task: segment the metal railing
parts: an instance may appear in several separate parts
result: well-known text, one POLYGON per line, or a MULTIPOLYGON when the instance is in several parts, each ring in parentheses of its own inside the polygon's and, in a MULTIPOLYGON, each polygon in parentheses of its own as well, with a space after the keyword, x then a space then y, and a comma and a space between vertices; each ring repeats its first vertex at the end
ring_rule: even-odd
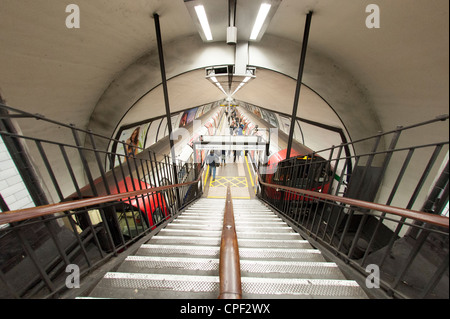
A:
MULTIPOLYGON (((24 209, 0 214, 0 225, 10 223, 9 227, 0 231, 2 241, 9 236, 17 239, 30 259, 32 265, 23 268, 28 272, 21 276, 33 278, 28 284, 21 285, 6 273, 1 270, 1 279, 11 295, 2 297, 29 298, 46 298, 51 297, 68 288, 66 280, 68 275, 64 272, 67 266, 74 265, 79 268, 81 277, 125 250, 139 239, 147 235, 153 235, 161 226, 170 221, 178 214, 178 210, 168 210, 164 204, 165 192, 175 189, 197 188, 201 181, 201 170, 196 180, 180 184, 145 189, 118 194, 97 197, 24 209), (50 235, 50 250, 43 252, 52 255, 48 260, 37 250, 31 246, 37 244, 25 234, 41 225, 45 225, 50 235), (152 207, 151 215, 146 211, 141 211, 134 202, 137 197, 143 202, 154 200, 152 207), (153 219, 153 223, 148 220, 162 210, 163 216, 157 216, 158 220, 153 219), (57 230, 54 222, 64 225, 61 229, 57 230), (161 204, 155 200, 158 196, 161 204)), ((15 265, 16 270, 21 265, 15 265)), ((183 206, 189 205, 186 201, 183 206)))
POLYGON ((403 128, 355 142, 373 142, 372 152, 351 157, 340 155, 344 145, 285 161, 276 168, 260 165, 258 182, 260 186, 258 196, 278 211, 289 223, 310 241, 344 262, 363 277, 368 275, 368 265, 379 268, 380 287, 391 296, 403 298, 448 298, 449 218, 441 215, 430 202, 448 202, 448 161, 444 159, 448 141, 412 146, 397 146, 403 142, 400 136, 420 127, 431 129, 428 125, 448 120, 448 115, 434 120, 403 128), (438 191, 428 192, 436 183, 445 184, 439 198, 430 198, 438 191), (381 140, 385 140, 392 136, 387 150, 379 149, 381 140), (444 161, 441 177, 436 176, 442 163, 439 159, 444 161), (425 204, 417 199, 427 197, 425 204), (421 157, 413 157, 418 152, 421 157), (353 171, 347 170, 352 165, 353 171), (442 183, 446 175, 447 181, 442 183), (412 185, 411 180, 417 181, 412 185))
MULTIPOLYGON (((202 195, 201 164, 172 162, 168 156, 143 149, 136 155, 115 154, 97 149, 100 140, 112 141, 104 136, 45 118, 41 116, 0 105, 0 134, 7 145, 18 169, 37 207, 11 211, 5 201, 1 201, 0 226, 0 298, 48 298, 55 297, 67 288, 67 277, 66 268, 70 265, 75 265, 81 278, 106 262, 113 256, 117 256, 145 236, 150 236, 174 217, 181 209, 202 195), (14 129, 14 120, 20 121, 20 126, 35 125, 43 128, 56 127, 60 134, 49 140, 37 135, 25 136, 14 129), (119 164, 113 169, 106 172, 104 163, 113 159, 119 164), (174 185, 175 173, 181 184, 174 185), (73 143, 68 142, 72 137, 73 143)), ((125 145, 122 141, 111 140, 125 145)))

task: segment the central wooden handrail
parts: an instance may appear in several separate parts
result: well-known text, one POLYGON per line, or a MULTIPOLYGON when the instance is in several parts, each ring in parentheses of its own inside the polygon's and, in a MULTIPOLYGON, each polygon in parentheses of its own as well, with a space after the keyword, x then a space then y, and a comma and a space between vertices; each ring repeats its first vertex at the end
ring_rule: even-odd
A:
POLYGON ((224 216, 221 242, 219 267, 220 285, 220 294, 218 299, 242 299, 241 275, 240 268, 239 251, 235 225, 232 199, 230 185, 227 188, 227 193, 224 216))
POLYGON ((359 207, 391 214, 406 218, 408 218, 442 227, 449 228, 449 219, 448 217, 412 210, 391 206, 369 202, 345 197, 341 197, 333 195, 303 189, 295 188, 263 182, 259 172, 257 172, 259 183, 267 187, 283 190, 299 194, 307 195, 308 197, 332 201, 359 207))
POLYGON ((186 186, 192 185, 199 182, 201 179, 204 167, 201 168, 198 179, 197 180, 190 182, 164 186, 144 189, 140 190, 123 193, 102 196, 59 203, 46 205, 35 207, 12 211, 9 211, 0 213, 0 225, 44 216, 96 205, 117 201, 121 201, 127 198, 131 198, 139 195, 150 194, 160 191, 186 186))

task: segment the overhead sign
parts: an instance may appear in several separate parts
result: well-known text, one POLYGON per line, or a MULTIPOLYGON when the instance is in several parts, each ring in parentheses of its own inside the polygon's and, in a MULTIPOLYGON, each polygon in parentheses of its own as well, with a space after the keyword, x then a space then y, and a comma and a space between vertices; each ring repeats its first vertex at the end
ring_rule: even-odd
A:
POLYGON ((220 143, 216 142, 195 142, 193 147, 197 150, 233 150, 258 150, 262 151, 266 150, 266 143, 261 144, 255 143, 240 143, 224 142, 220 143))

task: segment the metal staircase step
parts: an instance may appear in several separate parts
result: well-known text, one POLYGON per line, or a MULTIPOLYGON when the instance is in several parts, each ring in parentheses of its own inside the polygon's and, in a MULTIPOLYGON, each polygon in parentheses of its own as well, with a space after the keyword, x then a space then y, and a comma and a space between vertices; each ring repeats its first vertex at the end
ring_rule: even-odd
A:
POLYGON ((165 228, 160 231, 158 235, 169 236, 181 236, 200 237, 204 236, 211 237, 218 237, 220 238, 222 232, 221 231, 215 231, 203 230, 200 232, 196 230, 173 229, 169 229, 165 228))
POLYGON ((283 261, 251 260, 240 260, 241 271, 241 275, 245 277, 254 277, 258 276, 266 278, 287 278, 320 279, 340 279, 344 280, 345 278, 335 263, 325 262, 283 261))
POLYGON ((319 250, 313 249, 303 249, 281 248, 255 248, 239 248, 239 254, 241 259, 266 260, 266 261, 273 260, 282 261, 286 260, 307 261, 313 261, 324 262, 325 260, 319 250))
POLYGON ((208 246, 184 245, 164 245, 144 244, 137 251, 136 255, 145 256, 156 256, 179 257, 202 257, 218 258, 220 251, 220 247, 208 246))
POLYGON ((368 298, 361 288, 355 281, 334 279, 303 279, 281 278, 265 278, 243 277, 242 280, 243 299, 284 298, 282 299, 295 298, 317 299, 319 298, 328 299, 337 298, 341 299, 350 298, 368 298))
POLYGON ((277 239, 245 238, 238 239, 239 247, 244 248, 252 248, 252 247, 256 248, 260 247, 273 248, 292 248, 313 249, 309 242, 305 240, 291 239, 284 239, 286 240, 277 239))
MULTIPOLYGON (((253 225, 249 225, 245 223, 236 223, 236 231, 247 232, 245 231, 262 232, 268 232, 268 231, 284 233, 290 233, 295 232, 289 226, 274 224, 270 226, 260 225, 257 226, 253 225)), ((208 230, 212 231, 217 230, 221 230, 224 224, 220 223, 205 223, 201 224, 181 223, 172 223, 164 229, 174 229, 197 230, 208 230)))
POLYGON ((197 237, 177 236, 163 236, 159 235, 154 237, 147 243, 151 244, 174 245, 195 245, 197 244, 203 246, 219 246, 221 241, 220 236, 212 237, 203 237, 195 236, 197 237))
MULTIPOLYGON (((250 220, 252 219, 242 220, 240 219, 234 222, 236 225, 255 226, 271 226, 275 227, 280 226, 286 226, 286 223, 280 220, 250 220)), ((172 225, 182 225, 186 224, 187 225, 192 224, 203 225, 207 226, 208 225, 214 225, 218 224, 222 225, 223 221, 222 220, 218 221, 214 219, 209 219, 203 218, 205 219, 177 219, 172 222, 172 225)))
POLYGON ((128 256, 122 265, 119 267, 118 272, 139 273, 167 274, 190 275, 196 275, 217 276, 219 269, 219 259, 213 258, 191 258, 144 256, 128 256))
MULTIPOLYGON (((273 215, 274 216, 258 216, 252 217, 240 216, 238 221, 235 222, 244 221, 265 222, 276 221, 280 221, 280 220, 277 216, 273 215)), ((196 216, 184 215, 180 215, 174 220, 177 221, 182 221, 187 220, 185 221, 190 221, 194 220, 195 221, 212 220, 216 220, 216 218, 215 217, 207 216, 196 216)))
POLYGON ((103 279, 91 293, 90 297, 119 298, 168 299, 188 299, 201 298, 214 299, 218 297, 219 291, 219 276, 193 276, 164 274, 130 273, 114 272, 105 274, 103 279))
MULTIPOLYGON (((216 299, 219 294, 219 260, 223 221, 224 199, 201 199, 187 208, 171 223, 145 244, 140 247, 134 256, 128 256, 116 272, 107 273, 88 298, 134 298, 171 299, 175 298, 192 299, 201 298, 216 299)), ((327 262, 319 251, 314 248, 267 207, 257 200, 233 200, 236 228, 238 238, 243 294, 243 298, 251 299, 286 298, 363 298, 367 297, 360 287, 353 281, 346 280, 336 264, 327 262)))
POLYGON ((175 223, 171 223, 164 229, 175 229, 196 230, 221 230, 223 226, 224 225, 220 223, 200 224, 180 223, 173 224, 175 223))
POLYGON ((281 225, 265 226, 256 226, 252 225, 242 224, 238 223, 240 224, 236 224, 236 231, 239 232, 245 232, 249 231, 258 232, 267 232, 272 231, 270 232, 289 233, 294 233, 294 232, 291 227, 281 225))
MULTIPOLYGON (((269 261, 247 260, 240 260, 242 276, 247 277, 264 276, 264 278, 297 278, 320 279, 345 279, 335 263, 323 262, 308 262, 286 261, 269 261)), ((219 259, 203 258, 190 258, 168 257, 146 256, 129 256, 120 267, 117 271, 131 273, 149 273, 189 275, 200 275, 213 276, 217 275, 219 268, 219 259)))
MULTIPOLYGON (((254 239, 258 238, 265 239, 272 239, 291 240, 293 239, 302 240, 299 234, 294 232, 286 232, 282 233, 276 232, 272 229, 267 232, 257 232, 247 231, 241 232, 237 230, 238 241, 241 239, 254 239)), ((195 230, 190 230, 169 228, 165 228, 159 232, 160 235, 169 236, 188 236, 193 237, 197 236, 200 237, 204 236, 211 237, 220 237, 222 232, 219 230, 201 230, 203 231, 195 230)))
MULTIPOLYGON (((199 298, 207 298, 212 299, 217 298, 219 291, 219 276, 204 276, 159 274, 114 272, 116 273, 107 273, 99 285, 95 288, 90 297, 117 298, 150 298, 154 299, 165 298, 184 298, 188 299, 199 298)), ((366 298, 365 294, 355 281, 326 279, 306 279, 242 277, 243 299, 288 298, 305 298, 309 299, 320 298, 366 298)))
POLYGON ((184 211, 182 214, 188 214, 209 215, 221 215, 223 211, 223 208, 221 209, 220 210, 214 207, 210 207, 212 208, 199 208, 191 209, 191 208, 184 211))
MULTIPOLYGON (((159 235, 152 238, 149 242, 149 244, 176 245, 190 245, 213 246, 219 246, 222 238, 219 236, 212 237, 204 236, 167 236, 159 235)), ((245 248, 249 248, 253 247, 258 248, 264 247, 271 248, 295 248, 312 249, 312 247, 308 241, 295 239, 294 240, 264 239, 258 238, 254 239, 250 238, 240 238, 238 241, 240 247, 245 248)))
POLYGON ((237 228, 236 232, 238 237, 238 242, 240 238, 249 239, 254 239, 258 238, 265 239, 279 239, 284 240, 289 239, 287 240, 295 239, 302 240, 302 239, 298 233, 292 232, 282 232, 284 233, 277 232, 272 229, 265 232, 242 231, 241 230, 240 232, 237 228))

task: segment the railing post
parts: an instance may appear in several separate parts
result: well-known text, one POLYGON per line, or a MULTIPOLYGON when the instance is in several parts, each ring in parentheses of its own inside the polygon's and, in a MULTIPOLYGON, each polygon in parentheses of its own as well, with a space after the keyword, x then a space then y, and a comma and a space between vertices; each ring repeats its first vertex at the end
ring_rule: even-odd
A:
POLYGON ((287 147, 286 159, 290 158, 293 138, 294 131, 297 114, 299 99, 302 83, 302 79, 306 57, 311 21, 313 12, 309 11, 306 18, 302 48, 297 80, 296 90, 294 98, 294 102, 291 120, 290 130, 289 135, 287 147))
MULTIPOLYGON (((172 159, 173 167, 172 166, 174 177, 173 184, 178 184, 177 172, 176 167, 176 157, 174 144, 172 130, 172 126, 170 106, 166 75, 164 56, 163 49, 161 32, 159 16, 156 12, 153 15, 155 23, 155 28, 157 40, 158 51, 163 91, 167 121, 167 125, 169 133, 169 140, 171 151, 170 149, 172 159)), ((179 193, 177 188, 175 191, 176 193, 178 207, 180 207, 179 193)))

